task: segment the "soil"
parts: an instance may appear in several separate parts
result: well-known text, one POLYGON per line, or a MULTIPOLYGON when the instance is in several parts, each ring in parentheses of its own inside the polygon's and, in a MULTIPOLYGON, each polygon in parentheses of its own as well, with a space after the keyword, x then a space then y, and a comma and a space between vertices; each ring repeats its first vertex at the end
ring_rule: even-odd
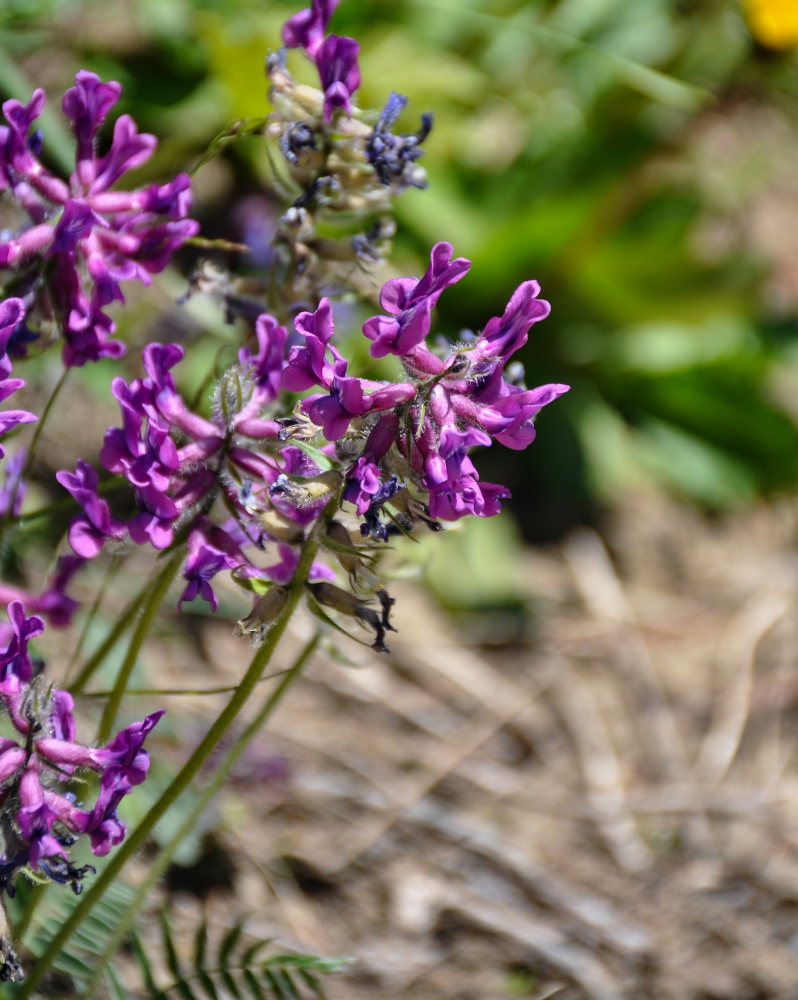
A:
MULTIPOLYGON (((798 996, 798 814, 795 757, 798 723, 796 628, 798 505, 790 500, 716 520, 654 494, 630 496, 610 515, 601 534, 581 528, 560 545, 519 553, 526 600, 535 613, 532 634, 504 645, 469 645, 458 625, 415 583, 395 587, 397 632, 387 656, 347 642, 347 662, 319 651, 237 771, 205 824, 198 855, 171 870, 152 909, 169 903, 173 929, 188 942, 203 913, 220 934, 246 911, 248 932, 314 954, 351 956, 345 972, 325 979, 330 1000, 489 1000, 512 997, 606 1000, 760 1000, 798 996)), ((194 686, 234 682, 249 657, 226 620, 194 617, 191 646, 155 640, 148 663, 169 654, 174 676, 191 677, 194 686)), ((311 619, 302 619, 285 642, 283 666, 311 633, 311 619)), ((185 704, 199 731, 212 699, 196 697, 185 704)))

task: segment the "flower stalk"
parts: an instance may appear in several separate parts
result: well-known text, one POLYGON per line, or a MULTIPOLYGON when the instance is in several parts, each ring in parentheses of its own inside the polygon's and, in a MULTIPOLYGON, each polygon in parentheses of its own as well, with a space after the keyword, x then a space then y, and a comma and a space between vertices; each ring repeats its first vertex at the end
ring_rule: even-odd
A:
MULTIPOLYGON (((119 875, 127 861, 140 849, 156 824, 186 789, 227 733, 254 690, 301 600, 314 558, 320 543, 320 525, 316 525, 307 541, 288 589, 286 602, 258 647, 238 688, 179 772, 113 856, 52 939, 44 953, 37 958, 18 994, 20 1000, 27 1000, 45 976, 66 945, 107 889, 119 875)), ((337 496, 328 502, 322 517, 331 518, 338 503, 337 496)))

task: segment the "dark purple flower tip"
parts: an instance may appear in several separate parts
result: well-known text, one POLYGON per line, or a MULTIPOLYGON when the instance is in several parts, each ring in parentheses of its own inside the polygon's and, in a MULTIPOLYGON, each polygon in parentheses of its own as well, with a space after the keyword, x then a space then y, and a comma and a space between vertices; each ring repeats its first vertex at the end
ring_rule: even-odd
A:
POLYGON ((286 328, 280 325, 275 318, 264 312, 256 320, 255 332, 257 340, 257 353, 253 355, 248 347, 243 347, 239 352, 239 363, 250 371, 255 383, 255 394, 258 406, 277 397, 280 391, 285 347, 288 334, 286 328))
POLYGON ((351 112, 351 97, 360 85, 360 73, 357 61, 359 46, 356 40, 343 36, 329 35, 314 53, 322 87, 325 93, 324 113, 325 121, 330 123, 334 110, 341 108, 349 116, 351 112))
POLYGON ((11 695, 16 694, 22 686, 30 682, 34 675, 33 664, 27 648, 30 639, 44 632, 44 621, 37 615, 26 617, 22 601, 13 601, 8 606, 7 613, 13 631, 13 635, 5 650, 0 653, 0 692, 11 695))
POLYGON ((25 318, 25 305, 23 300, 19 298, 9 298, 0 303, 0 358, 6 353, 7 344, 19 323, 25 318))
POLYGON ((538 298, 540 287, 536 281, 525 281, 514 291, 502 317, 493 317, 486 325, 472 353, 473 359, 484 358, 509 357, 527 342, 529 330, 533 324, 547 317, 551 309, 550 302, 538 298))
POLYGON ((343 494, 343 499, 353 504, 356 508, 358 515, 362 515, 367 512, 380 488, 381 484, 381 473, 378 465, 368 459, 364 456, 360 456, 348 475, 343 494))
POLYGON ((233 569, 246 563, 246 558, 232 537, 206 520, 202 524, 190 532, 187 545, 188 555, 182 576, 188 582, 178 602, 178 610, 186 603, 193 601, 198 595, 209 604, 214 612, 218 609, 218 601, 209 581, 217 574, 225 569, 233 569))
POLYGON ((107 154, 95 161, 95 176, 91 185, 91 194, 107 190, 126 172, 140 166, 150 158, 157 145, 157 137, 146 133, 139 133, 135 121, 128 115, 121 115, 115 123, 112 144, 107 154))
MULTIPOLYGON (((62 101, 62 113, 71 121, 77 141, 77 152, 78 174, 81 175, 82 161, 92 161, 94 154, 93 144, 97 131, 103 123, 109 111, 117 103, 122 91, 121 85, 114 81, 102 82, 96 74, 86 70, 79 70, 75 77, 75 86, 68 89, 64 94, 62 101)), ((91 183, 92 177, 78 176, 81 183, 91 183)))
POLYGON ((112 770, 123 775, 125 780, 132 786, 138 785, 144 781, 149 767, 149 754, 142 749, 145 739, 165 713, 165 710, 159 710, 132 724, 119 732, 105 748, 91 748, 89 754, 95 765, 104 771, 112 770))
POLYGON ((340 0, 312 0, 312 7, 301 10, 288 19, 283 26, 281 32, 283 43, 290 48, 303 47, 312 58, 322 42, 331 16, 340 0))
POLYGON ((33 93, 29 102, 25 105, 14 99, 9 99, 2 104, 3 113, 10 127, 11 132, 16 136, 17 143, 7 145, 7 153, 9 145, 14 152, 18 152, 21 147, 25 149, 27 134, 31 125, 42 112, 45 101, 45 93, 41 88, 37 88, 33 93))
POLYGON ((192 202, 190 188, 191 180, 188 174, 181 173, 165 185, 152 184, 143 194, 142 201, 142 209, 158 215, 165 215, 175 220, 184 219, 190 209, 192 202))
POLYGON ((103 225, 104 221, 92 208, 89 204, 82 200, 70 198, 66 203, 53 233, 52 241, 46 255, 59 254, 73 254, 79 241, 84 239, 96 225, 103 225))

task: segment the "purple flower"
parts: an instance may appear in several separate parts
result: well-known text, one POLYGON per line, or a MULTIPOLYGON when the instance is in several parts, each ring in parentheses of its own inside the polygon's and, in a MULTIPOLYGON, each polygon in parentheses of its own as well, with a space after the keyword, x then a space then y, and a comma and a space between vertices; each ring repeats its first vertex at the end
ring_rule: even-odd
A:
POLYGON ((94 765, 105 771, 111 769, 121 772, 132 787, 145 781, 149 765, 149 755, 142 749, 145 738, 165 713, 165 710, 159 710, 149 715, 140 721, 132 723, 122 731, 104 748, 90 749, 90 755, 94 765))
POLYGON ((57 856, 67 857, 66 848, 52 833, 53 823, 58 817, 45 800, 45 793, 40 783, 38 774, 33 769, 28 769, 23 772, 18 784, 20 807, 16 816, 23 840, 28 842, 29 862, 32 868, 38 868, 42 858, 57 856))
MULTIPOLYGON (((20 450, 7 459, 3 467, 3 482, 0 488, 0 518, 9 515, 13 517, 19 516, 27 489, 27 483, 21 478, 25 468, 27 454, 25 450, 20 450)), ((0 457, 2 457, 2 450, 0 450, 0 457)))
POLYGON ((99 482, 98 473, 87 463, 78 458, 76 473, 63 470, 56 473, 56 479, 73 497, 84 510, 84 515, 73 520, 69 529, 69 542, 75 553, 83 559, 90 559, 97 555, 108 539, 119 541, 126 536, 125 524, 111 517, 108 503, 98 495, 97 491, 99 482))
POLYGON ((234 569, 248 562, 242 551, 231 536, 204 518, 190 532, 187 545, 188 556, 183 572, 187 584, 178 602, 178 609, 185 603, 193 601, 198 595, 210 605, 212 610, 217 611, 218 601, 209 581, 223 569, 234 569))
POLYGON ((530 327, 549 315, 551 307, 547 301, 538 298, 540 287, 536 281, 528 281, 521 284, 513 294, 502 317, 494 317, 488 322, 471 353, 474 362, 484 359, 507 358, 525 344, 530 327))
POLYGON ((316 385, 329 389, 335 377, 345 375, 348 363, 331 343, 334 332, 332 309, 329 299, 325 297, 320 302, 315 312, 301 312, 294 321, 295 330, 304 337, 305 346, 293 346, 289 351, 287 362, 282 372, 282 387, 293 391, 302 391, 316 385), (325 359, 328 348, 333 358, 332 364, 325 359))
MULTIPOLYGON (((25 384, 23 380, 16 378, 9 378, 12 368, 6 352, 7 345, 16 328, 24 320, 25 311, 24 302, 18 298, 9 298, 0 303, 0 401, 6 399, 25 384)), ((20 424, 32 422, 38 418, 26 410, 2 410, 0 414, 0 440, 8 432, 20 424)), ((0 444, 0 458, 4 457, 5 451, 0 444)))
POLYGON ((7 611, 12 631, 5 650, 0 653, 0 699, 10 711, 12 703, 16 704, 21 690, 30 683, 34 675, 33 665, 28 649, 29 640, 43 632, 45 623, 37 616, 26 617, 23 605, 20 601, 14 601, 9 604, 7 611))
POLYGON ((11 626, 0 629, 5 636, 5 647, 0 653, 0 708, 4 708, 19 738, 0 737, 0 804, 3 808, 4 852, 0 860, 2 887, 13 895, 12 877, 24 865, 38 870, 53 881, 71 884, 75 892, 80 892, 82 879, 92 866, 75 868, 69 859, 68 849, 77 834, 89 833, 94 854, 104 854, 124 837, 124 826, 116 817, 116 809, 122 797, 145 779, 150 762, 142 743, 163 713, 158 711, 122 730, 105 748, 95 748, 76 743, 72 696, 63 690, 47 690, 36 677, 27 647, 29 640, 43 631, 41 618, 26 615, 22 603, 15 600, 8 609, 11 626), (83 766, 102 772, 100 793, 94 806, 88 811, 78 808, 67 789, 59 790, 59 784, 83 766))
POLYGON ((95 74, 82 70, 77 73, 74 86, 65 92, 61 108, 72 125, 76 140, 76 165, 68 184, 52 175, 39 163, 35 141, 27 136, 44 103, 44 92, 38 89, 26 106, 12 99, 2 104, 8 127, 0 130, 0 188, 6 188, 29 216, 30 225, 0 243, 0 266, 40 275, 45 259, 49 261, 47 286, 38 292, 37 309, 54 318, 65 339, 63 353, 65 365, 76 366, 104 357, 119 357, 125 346, 110 339, 116 326, 103 310, 113 301, 123 301, 120 282, 133 279, 149 285, 151 274, 163 271, 175 249, 198 231, 197 223, 186 217, 190 207, 189 176, 180 175, 165 185, 154 184, 136 191, 110 190, 123 174, 144 164, 157 146, 155 136, 139 133, 133 120, 125 114, 116 121, 110 148, 102 157, 96 154, 96 134, 122 92, 119 83, 101 81, 95 74))
POLYGON ((282 39, 285 45, 290 48, 302 47, 312 58, 322 43, 331 16, 338 4, 339 0, 313 0, 311 8, 306 8, 298 12, 286 21, 282 29, 282 39))
POLYGON ((33 594, 20 587, 0 582, 0 604, 7 605, 14 601, 22 601, 30 611, 45 616, 50 624, 60 628, 68 625, 78 607, 78 602, 67 596, 64 592, 72 577, 83 564, 85 559, 72 555, 60 556, 56 565, 56 571, 44 592, 38 595, 33 594))
POLYGON ((380 297, 380 305, 391 316, 377 316, 367 320, 363 327, 363 334, 373 342, 370 352, 373 357, 378 358, 391 354, 406 355, 424 341, 430 329, 430 313, 442 291, 458 282, 468 271, 471 265, 466 258, 452 259, 453 248, 449 243, 439 242, 432 248, 429 267, 422 279, 408 278, 391 279, 383 285, 380 297))
POLYGON ((426 188, 427 182, 425 171, 414 164, 423 153, 421 146, 431 131, 433 120, 432 112, 422 115, 422 127, 416 132, 395 134, 390 130, 407 102, 407 98, 393 91, 366 145, 366 155, 381 183, 397 192, 409 187, 426 188))
POLYGON ((346 433, 352 420, 370 413, 393 409, 398 405, 412 399, 416 394, 416 387, 409 383, 379 383, 347 376, 333 378, 330 395, 316 395, 307 397, 300 406, 313 422, 321 426, 325 437, 331 441, 339 439, 346 433))
POLYGON ((343 110, 347 117, 351 116, 351 98, 360 85, 361 80, 357 57, 359 50, 359 45, 355 40, 345 36, 329 35, 318 48, 314 54, 324 95, 324 119, 329 124, 335 110, 343 110))

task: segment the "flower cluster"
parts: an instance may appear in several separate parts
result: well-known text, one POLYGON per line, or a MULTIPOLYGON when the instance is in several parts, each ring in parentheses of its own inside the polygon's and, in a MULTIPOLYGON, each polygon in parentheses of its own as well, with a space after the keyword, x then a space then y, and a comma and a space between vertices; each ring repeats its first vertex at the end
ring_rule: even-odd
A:
MULTIPOLYGON (((98 472, 81 459, 74 473, 63 469, 56 477, 82 507, 85 513, 72 521, 68 541, 77 555, 90 560, 109 542, 151 543, 157 550, 170 546, 180 531, 186 538, 188 555, 184 572, 187 584, 180 603, 202 596, 216 609, 216 598, 208 581, 222 569, 236 570, 239 579, 259 578, 286 583, 293 573, 306 526, 312 521, 331 492, 326 487, 298 505, 267 492, 290 476, 302 478, 319 474, 320 469, 299 447, 282 447, 278 458, 264 449, 264 442, 277 442, 280 423, 261 413, 273 405, 280 390, 286 330, 266 313, 256 323, 257 349, 241 348, 238 364, 224 374, 218 386, 210 419, 190 411, 178 392, 171 371, 184 355, 179 345, 149 344, 143 355, 146 377, 129 383, 116 377, 111 388, 121 407, 123 426, 109 429, 99 456, 107 471, 123 475, 133 487, 138 511, 127 523, 112 517, 108 502, 98 494, 98 472), (266 539, 277 543, 280 561, 270 566, 257 566, 243 550, 262 550, 266 539), (218 499, 224 512, 221 525, 213 523, 207 515, 218 499)), ((332 572, 318 563, 311 574, 314 579, 331 578, 332 572)))
POLYGON ((312 5, 288 19, 281 34, 286 48, 300 48, 319 70, 320 89, 297 83, 287 69, 287 53, 284 47, 267 60, 271 102, 276 110, 267 119, 266 134, 279 151, 295 196, 277 227, 276 244, 291 249, 289 277, 299 279, 297 289, 289 282, 288 288, 294 299, 318 301, 318 294, 312 294, 324 281, 314 281, 314 262, 321 261, 328 269, 341 262, 380 259, 395 228, 390 213, 393 198, 408 187, 425 188, 427 175, 417 162, 432 125, 432 114, 423 114, 420 128, 414 132, 392 131, 408 99, 396 93, 391 93, 382 112, 361 111, 353 101, 361 80, 357 60, 359 45, 354 39, 327 33, 327 27, 338 0, 313 0, 312 5), (331 240, 328 233, 341 221, 344 227, 340 239, 331 240), (358 219, 364 228, 352 235, 352 219, 358 219))
MULTIPOLYGON (((76 166, 67 183, 51 173, 40 163, 41 133, 31 130, 44 105, 45 93, 37 88, 27 105, 11 99, 2 105, 7 125, 0 127, 0 190, 7 191, 28 219, 15 234, 0 239, 0 269, 10 269, 14 289, 28 306, 28 320, 50 321, 64 338, 63 356, 66 366, 77 366, 105 357, 119 357, 125 345, 110 339, 116 326, 104 309, 114 301, 123 301, 120 282, 134 278, 146 284, 165 267, 175 249, 199 230, 196 222, 186 217, 190 206, 189 177, 183 173, 165 185, 154 184, 137 191, 114 191, 115 183, 128 171, 140 166, 150 158, 157 143, 154 136, 138 132, 135 122, 126 114, 116 120, 110 149, 101 157, 96 151, 96 135, 122 92, 120 83, 102 82, 96 74, 84 70, 77 73, 74 86, 65 91, 61 107, 76 137, 76 166)), ((18 337, 29 337, 31 331, 20 331, 18 337)))
MULTIPOLYGON (((386 313, 367 320, 362 329, 374 357, 397 356, 406 376, 398 382, 379 382, 348 374, 348 362, 334 342, 333 312, 329 299, 295 317, 292 335, 271 316, 263 313, 256 323, 256 349, 242 348, 238 363, 220 378, 211 418, 190 411, 177 391, 171 370, 184 354, 179 346, 151 344, 144 351, 145 378, 128 383, 118 377, 111 385, 122 411, 123 426, 107 430, 100 458, 107 471, 123 476, 134 489, 138 512, 127 523, 112 517, 108 502, 99 495, 97 471, 81 460, 75 472, 61 471, 56 477, 85 510, 70 526, 69 541, 79 557, 93 558, 108 541, 146 543, 162 550, 183 536, 188 544, 181 603, 199 596, 217 608, 211 579, 224 569, 253 588, 253 579, 285 585, 291 578, 310 527, 333 496, 350 505, 360 522, 360 536, 381 540, 398 531, 411 531, 420 520, 437 529, 438 521, 497 514, 509 492, 504 486, 481 481, 468 452, 495 441, 523 450, 535 437, 534 416, 568 387, 557 383, 526 390, 520 382, 522 368, 507 361, 526 341, 530 327, 549 314, 533 280, 518 286, 502 316, 491 318, 480 335, 436 353, 427 345, 432 310, 442 292, 465 277, 471 262, 453 257, 451 244, 438 243, 431 251, 429 268, 422 278, 393 278, 382 287, 381 304, 386 313), (263 567, 256 555, 269 543, 277 547, 279 561, 263 567), (293 404, 290 396, 320 387, 293 404)), ((368 553, 359 550, 342 523, 326 524, 322 538, 355 590, 365 590, 381 601, 384 613, 375 620, 360 598, 337 595, 331 567, 317 561, 311 574, 314 598, 373 626, 381 649, 391 601, 367 566, 368 553)), ((275 589, 243 631, 259 631, 279 610, 275 589)))
POLYGON ((426 498, 430 519, 456 520, 465 515, 489 516, 498 512, 509 491, 501 485, 481 482, 468 453, 472 447, 497 441, 519 451, 535 440, 534 418, 540 409, 569 388, 561 384, 548 384, 529 390, 519 383, 524 371, 514 364, 508 377, 507 360, 526 343, 530 326, 549 315, 550 305, 539 296, 539 284, 527 280, 514 292, 502 316, 492 318, 472 342, 450 345, 442 356, 427 347, 432 308, 443 291, 462 279, 471 265, 465 258, 452 258, 452 245, 442 242, 432 248, 429 267, 422 278, 393 278, 383 286, 380 302, 386 313, 367 320, 363 327, 373 358, 395 355, 401 362, 408 381, 385 386, 347 376, 329 343, 333 333, 329 303, 323 300, 311 322, 306 318, 301 327, 307 346, 290 351, 283 380, 290 387, 320 386, 327 391, 306 398, 299 407, 330 441, 368 432, 362 451, 347 473, 344 497, 354 503, 358 514, 369 516, 361 531, 385 538, 389 529, 375 516, 384 503, 405 515, 409 499, 405 487, 426 498), (332 364, 325 359, 328 348, 334 359, 332 364))
POLYGON ((144 740, 163 714, 160 710, 120 731, 106 747, 93 748, 76 742, 72 697, 65 691, 48 687, 39 674, 40 667, 29 654, 29 641, 44 630, 42 619, 36 616, 26 617, 22 603, 14 600, 8 607, 10 626, 0 626, 0 706, 9 719, 17 738, 0 737, 0 804, 3 820, 0 830, 0 887, 12 896, 14 892, 13 878, 19 869, 27 867, 58 883, 71 885, 75 892, 81 891, 81 881, 91 866, 75 867, 67 852, 79 835, 88 834, 92 852, 101 857, 124 838, 125 826, 116 813, 121 800, 145 779, 150 759, 143 747, 144 740), (76 786, 85 768, 100 774, 100 789, 92 807, 82 808, 67 784, 76 786))

